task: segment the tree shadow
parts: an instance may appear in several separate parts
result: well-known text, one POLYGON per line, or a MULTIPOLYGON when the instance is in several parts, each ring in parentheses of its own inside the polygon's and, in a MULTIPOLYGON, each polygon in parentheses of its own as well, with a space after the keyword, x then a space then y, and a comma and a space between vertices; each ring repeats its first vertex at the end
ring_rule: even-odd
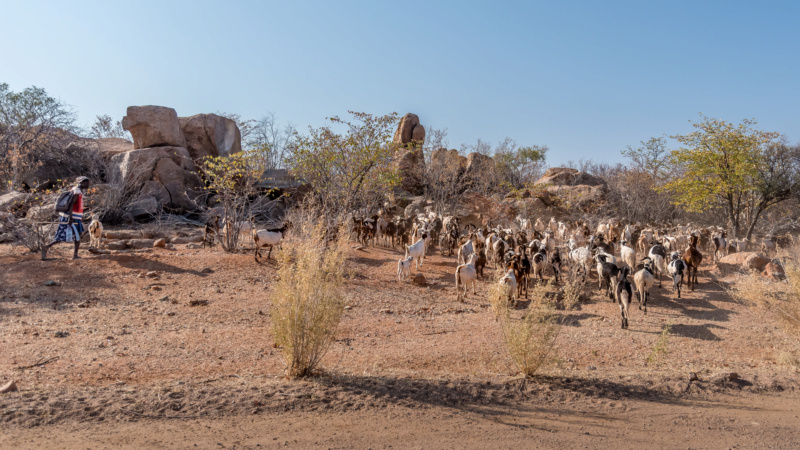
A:
POLYGON ((115 262, 122 267, 132 270, 143 270, 160 272, 174 274, 189 274, 204 278, 208 274, 196 270, 186 269, 151 259, 147 259, 137 255, 115 255, 100 255, 99 259, 107 259, 115 262))
POLYGON ((570 315, 566 316, 564 320, 564 325, 575 327, 579 327, 583 326, 580 321, 595 319, 599 318, 603 318, 604 316, 596 314, 590 313, 579 313, 581 314, 570 315))

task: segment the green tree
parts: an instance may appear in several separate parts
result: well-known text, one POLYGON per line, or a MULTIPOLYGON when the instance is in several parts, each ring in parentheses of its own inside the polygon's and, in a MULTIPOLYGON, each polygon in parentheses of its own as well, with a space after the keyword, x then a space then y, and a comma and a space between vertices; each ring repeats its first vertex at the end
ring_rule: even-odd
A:
POLYGON ((781 143, 779 133, 755 129, 756 121, 747 119, 736 125, 722 120, 703 117, 701 121, 692 124, 696 130, 685 135, 673 136, 683 145, 680 149, 672 151, 670 155, 671 162, 682 168, 682 174, 661 188, 673 192, 677 203, 693 212, 702 212, 715 207, 722 208, 727 216, 734 235, 740 237, 744 231, 746 238, 750 238, 761 213, 770 207, 791 197, 796 190, 798 177, 797 149, 781 143))
POLYGON ((670 172, 669 167, 670 166, 669 151, 667 148, 667 140, 663 137, 653 137, 646 141, 640 141, 641 146, 637 148, 629 146, 626 149, 621 151, 622 155, 628 158, 632 161, 634 168, 648 173, 656 183, 663 181, 670 172))
POLYGON ((524 147, 516 147, 512 140, 512 145, 505 145, 501 144, 494 155, 494 159, 496 167, 504 181, 508 183, 512 188, 517 189, 521 188, 534 182, 541 174, 546 161, 546 155, 549 149, 547 146, 539 146, 535 145, 524 147))
POLYGON ((354 118, 350 121, 334 117, 329 119, 332 125, 309 129, 309 135, 296 135, 289 160, 291 172, 310 183, 318 206, 332 217, 358 209, 383 204, 386 192, 399 185, 399 177, 393 162, 395 147, 392 143, 393 129, 398 120, 396 113, 381 116, 349 111, 354 118), (333 127, 345 129, 344 133, 336 132, 333 127))

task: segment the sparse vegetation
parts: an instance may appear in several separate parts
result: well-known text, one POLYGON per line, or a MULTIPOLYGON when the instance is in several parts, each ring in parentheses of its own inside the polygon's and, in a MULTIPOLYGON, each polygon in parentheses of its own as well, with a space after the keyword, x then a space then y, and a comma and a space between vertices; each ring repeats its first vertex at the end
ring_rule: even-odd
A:
POLYGON ((272 309, 272 330, 275 344, 280 347, 287 366, 286 371, 287 375, 294 378, 312 375, 332 343, 344 310, 345 303, 342 288, 344 280, 344 265, 349 248, 345 233, 339 233, 339 238, 325 246, 323 223, 309 220, 295 225, 294 231, 282 245, 277 257, 279 265, 278 278, 271 293, 272 309))
POLYGON ((666 355, 668 352, 669 340, 672 329, 672 324, 668 322, 662 327, 662 331, 658 339, 646 359, 646 363, 648 366, 653 365, 658 365, 666 355))
POLYGON ((561 321, 555 310, 546 297, 547 289, 545 285, 533 287, 529 292, 531 300, 528 308, 521 318, 512 317, 512 312, 506 300, 508 287, 496 283, 490 288, 489 298, 501 328, 504 346, 517 369, 527 378, 533 377, 541 368, 554 360, 555 356, 556 340, 561 328, 561 321))

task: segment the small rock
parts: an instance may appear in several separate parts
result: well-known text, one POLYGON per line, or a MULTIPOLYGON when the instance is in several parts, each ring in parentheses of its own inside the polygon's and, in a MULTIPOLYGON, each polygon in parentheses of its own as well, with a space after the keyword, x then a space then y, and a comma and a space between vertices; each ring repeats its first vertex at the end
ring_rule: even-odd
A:
POLYGON ((147 271, 144 276, 150 278, 156 278, 160 276, 158 272, 154 271, 147 271))
POLYGON ((699 379, 697 373, 693 372, 690 372, 689 375, 689 381, 698 381, 699 379))
POLYGON ((11 380, 0 388, 0 394, 5 393, 18 391, 19 390, 14 380, 11 380))
POLYGON ((732 372, 727 374, 727 377, 729 381, 735 381, 739 379, 739 374, 735 372, 732 372))
POLYGON ((58 286, 58 283, 56 281, 52 280, 49 280, 44 283, 44 286, 58 286))
POLYGON ((202 247, 202 245, 194 243, 190 243, 185 247, 188 249, 201 249, 202 247))
POLYGON ((588 365, 587 370, 592 371, 596 370, 598 369, 594 366, 589 366, 588 365))
POLYGON ((343 308, 346 310, 349 310, 353 308, 351 307, 353 306, 347 305, 343 308))
POLYGON ((54 337, 59 338, 64 338, 69 336, 69 332, 63 331, 58 331, 54 333, 54 337))
POLYGON ((126 241, 119 240, 117 241, 108 241, 104 243, 105 248, 109 250, 116 250, 114 251, 124 250, 128 247, 126 241))
POLYGON ((161 297, 157 300, 160 301, 169 301, 169 296, 167 295, 165 295, 161 297))
POLYGON ((210 274, 214 272, 211 268, 206 267, 201 270, 201 273, 206 274, 210 274))
POLYGON ((208 300, 192 300, 188 302, 189 307, 190 306, 207 306, 208 304, 208 300))
POLYGON ((163 238, 158 238, 160 239, 156 239, 153 243, 153 247, 161 248, 165 248, 166 246, 166 240, 163 238))
POLYGON ((412 283, 419 286, 425 286, 427 285, 427 281, 425 277, 422 273, 417 273, 412 279, 412 283))
POLYGON ((393 311, 389 309, 383 309, 379 312, 383 313, 388 314, 393 314, 393 311))

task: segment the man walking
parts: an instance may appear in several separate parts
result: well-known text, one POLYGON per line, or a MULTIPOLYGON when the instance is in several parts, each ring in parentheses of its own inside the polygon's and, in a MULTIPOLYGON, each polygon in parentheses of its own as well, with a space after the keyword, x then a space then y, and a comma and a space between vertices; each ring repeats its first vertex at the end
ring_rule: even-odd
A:
POLYGON ((83 197, 90 184, 90 180, 84 176, 76 178, 76 184, 70 191, 72 195, 68 206, 64 210, 67 212, 59 212, 59 224, 53 242, 42 247, 41 259, 46 261, 48 249, 58 242, 74 242, 74 250, 73 259, 79 259, 78 252, 80 245, 80 238, 84 231, 82 220, 84 208, 83 197))

